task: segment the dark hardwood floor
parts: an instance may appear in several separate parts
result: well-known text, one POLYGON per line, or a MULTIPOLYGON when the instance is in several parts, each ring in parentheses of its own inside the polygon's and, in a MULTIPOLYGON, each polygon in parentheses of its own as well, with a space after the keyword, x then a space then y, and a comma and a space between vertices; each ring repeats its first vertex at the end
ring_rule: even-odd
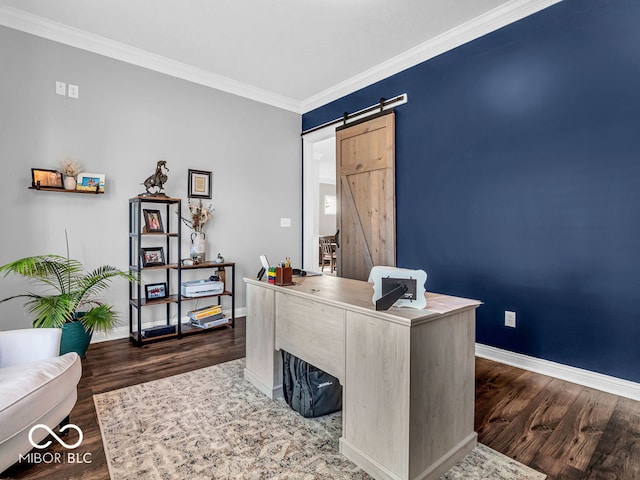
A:
POLYGON ((476 357, 476 403, 475 428, 480 442, 547 475, 549 479, 566 480, 582 479, 625 480, 640 479, 640 403, 597 390, 476 357))
MULTIPOLYGON (((609 480, 640 479, 640 403, 584 387, 487 360, 478 358, 476 362, 476 405, 475 426, 480 442, 548 475, 550 479, 604 479, 609 480)), ((92 395, 240 358, 245 355, 245 319, 238 319, 235 329, 226 328, 177 340, 161 342, 138 348, 123 340, 92 344, 83 363, 83 375, 78 388, 79 399, 71 415, 71 421, 83 429, 84 441, 76 450, 90 454, 91 463, 29 464, 16 465, 5 472, 0 478, 62 480, 72 479, 105 480, 109 477, 92 395)), ((55 442, 47 452, 66 454, 61 446, 55 442)), ((77 440, 70 434, 69 442, 77 440)))

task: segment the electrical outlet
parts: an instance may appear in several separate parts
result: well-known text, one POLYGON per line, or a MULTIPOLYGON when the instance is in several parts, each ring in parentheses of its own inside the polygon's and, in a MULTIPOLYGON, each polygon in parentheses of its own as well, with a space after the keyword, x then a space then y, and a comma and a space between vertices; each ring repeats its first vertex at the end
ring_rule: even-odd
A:
POLYGON ((280 221, 280 226, 283 227, 291 227, 291 219, 289 218, 281 218, 280 221))
POLYGON ((69 84, 68 87, 68 96, 71 98, 78 99, 79 97, 79 86, 77 85, 69 84))
POLYGON ((516 313, 513 311, 505 311, 505 317, 504 322, 505 326, 513 328, 516 328, 516 313))

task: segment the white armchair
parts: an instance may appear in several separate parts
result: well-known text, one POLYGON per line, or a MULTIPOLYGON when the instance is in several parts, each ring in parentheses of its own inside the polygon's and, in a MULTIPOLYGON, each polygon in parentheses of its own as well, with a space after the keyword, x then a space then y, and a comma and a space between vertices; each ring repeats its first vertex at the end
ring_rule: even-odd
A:
MULTIPOLYGON (((28 437, 31 427, 37 424, 44 424, 53 430, 68 416, 77 400, 77 385, 82 373, 80 357, 74 352, 59 356, 61 329, 35 328, 0 332, 0 473, 19 460, 19 455, 28 453, 33 447, 28 437)), ((33 442, 39 442, 47 436, 46 430, 40 428, 33 431, 33 442)))

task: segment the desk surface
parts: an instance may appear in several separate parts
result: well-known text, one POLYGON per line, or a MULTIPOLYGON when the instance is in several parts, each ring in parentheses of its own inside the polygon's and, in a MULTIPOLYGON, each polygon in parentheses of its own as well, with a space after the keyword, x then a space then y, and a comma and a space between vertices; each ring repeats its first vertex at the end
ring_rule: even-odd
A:
POLYGON ((480 301, 427 292, 427 305, 425 309, 416 309, 404 307, 392 307, 386 311, 376 311, 372 300, 373 294, 373 285, 366 282, 328 275, 317 275, 319 276, 299 277, 294 278, 295 285, 289 286, 279 286, 251 278, 244 278, 244 282, 279 291, 285 289, 287 294, 309 298, 311 296, 318 302, 324 303, 403 325, 411 326, 430 321, 445 315, 475 308, 482 303, 480 301))

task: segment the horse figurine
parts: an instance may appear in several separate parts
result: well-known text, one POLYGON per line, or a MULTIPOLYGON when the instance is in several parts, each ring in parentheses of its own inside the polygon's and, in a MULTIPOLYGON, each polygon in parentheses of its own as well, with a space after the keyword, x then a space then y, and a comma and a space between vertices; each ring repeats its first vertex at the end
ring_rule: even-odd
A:
POLYGON ((153 175, 149 176, 143 183, 146 189, 146 193, 141 194, 143 195, 150 196, 162 196, 166 197, 166 194, 162 193, 164 182, 165 184, 168 178, 166 174, 169 170, 166 164, 167 163, 164 159, 157 162, 156 170, 153 175), (151 191, 151 189, 155 187, 158 189, 153 194, 151 191))

